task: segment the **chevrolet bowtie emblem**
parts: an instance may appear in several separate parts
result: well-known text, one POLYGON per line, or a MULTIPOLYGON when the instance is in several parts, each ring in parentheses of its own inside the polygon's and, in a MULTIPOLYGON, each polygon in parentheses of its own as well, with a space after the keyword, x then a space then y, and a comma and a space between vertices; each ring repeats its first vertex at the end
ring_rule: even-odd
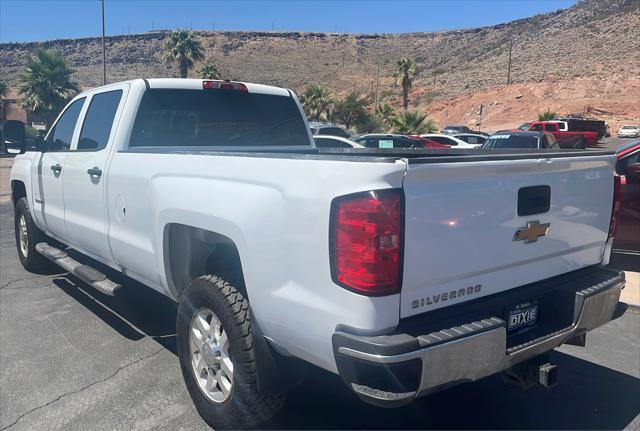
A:
POLYGON ((523 240, 525 244, 531 243, 537 241, 539 237, 546 235, 550 227, 550 223, 541 224, 537 221, 533 221, 531 222, 527 222, 527 228, 518 228, 513 238, 513 241, 518 241, 523 240))

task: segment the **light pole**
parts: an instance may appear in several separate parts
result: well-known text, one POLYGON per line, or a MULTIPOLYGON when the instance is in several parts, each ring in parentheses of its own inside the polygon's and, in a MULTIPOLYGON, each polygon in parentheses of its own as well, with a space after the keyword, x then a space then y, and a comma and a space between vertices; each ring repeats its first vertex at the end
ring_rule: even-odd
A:
POLYGON ((102 55, 103 77, 103 85, 107 85, 106 74, 106 65, 105 42, 105 30, 104 7, 104 0, 101 0, 101 6, 102 28, 102 55))

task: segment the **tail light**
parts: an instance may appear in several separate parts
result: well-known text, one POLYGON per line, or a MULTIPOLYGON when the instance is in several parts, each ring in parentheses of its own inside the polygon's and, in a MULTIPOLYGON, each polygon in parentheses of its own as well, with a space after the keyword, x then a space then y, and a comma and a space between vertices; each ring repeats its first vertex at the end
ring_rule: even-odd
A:
POLYGON ((235 82, 226 81, 222 81, 204 80, 203 83, 203 89, 208 90, 232 90, 244 92, 248 92, 247 88, 244 84, 235 82))
POLYGON ((621 187, 624 183, 624 178, 614 173, 614 187, 613 200, 609 232, 608 238, 612 238, 615 237, 617 226, 617 218, 621 203, 621 187))
POLYGON ((403 233, 403 190, 393 189, 354 194, 338 198, 333 201, 331 211, 330 253, 332 278, 335 283, 349 290, 368 296, 378 296, 399 293, 401 285, 401 276, 403 233))

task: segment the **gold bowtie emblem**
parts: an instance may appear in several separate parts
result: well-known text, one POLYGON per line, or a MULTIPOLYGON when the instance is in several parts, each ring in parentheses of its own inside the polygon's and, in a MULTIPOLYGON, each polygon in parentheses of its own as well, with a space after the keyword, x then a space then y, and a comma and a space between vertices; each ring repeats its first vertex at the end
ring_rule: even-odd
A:
POLYGON ((527 222, 527 228, 518 228, 513 238, 513 241, 518 241, 523 240, 525 244, 531 243, 537 241, 539 237, 546 235, 550 227, 550 223, 541 224, 537 221, 533 221, 531 222, 527 222))

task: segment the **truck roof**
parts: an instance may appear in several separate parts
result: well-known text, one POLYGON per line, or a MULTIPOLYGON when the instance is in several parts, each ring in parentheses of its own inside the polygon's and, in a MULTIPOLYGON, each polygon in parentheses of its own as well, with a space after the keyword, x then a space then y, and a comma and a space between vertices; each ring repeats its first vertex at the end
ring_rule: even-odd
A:
POLYGON ((287 89, 277 87, 253 83, 233 81, 205 79, 175 78, 141 78, 137 79, 117 82, 94 88, 88 90, 85 92, 94 91, 103 88, 107 88, 112 85, 126 83, 134 83, 144 81, 148 88, 155 89, 180 89, 203 90, 203 81, 214 81, 239 83, 245 85, 249 93, 255 93, 282 96, 288 97, 292 93, 287 89))

